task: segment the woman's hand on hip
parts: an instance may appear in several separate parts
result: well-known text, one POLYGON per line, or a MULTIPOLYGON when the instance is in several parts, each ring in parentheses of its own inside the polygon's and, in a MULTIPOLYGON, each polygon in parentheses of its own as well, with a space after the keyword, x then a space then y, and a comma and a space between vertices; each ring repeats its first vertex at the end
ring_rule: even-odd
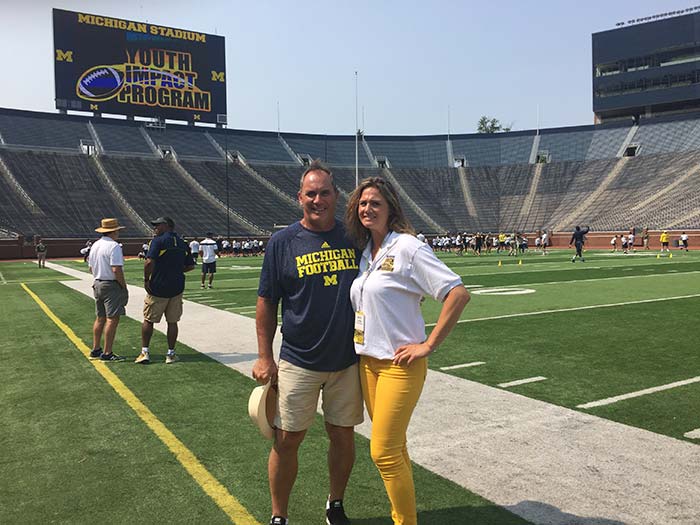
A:
POLYGON ((424 343, 404 345, 396 349, 393 360, 393 364, 398 365, 404 365, 408 366, 415 360, 428 356, 434 350, 425 341, 424 343))

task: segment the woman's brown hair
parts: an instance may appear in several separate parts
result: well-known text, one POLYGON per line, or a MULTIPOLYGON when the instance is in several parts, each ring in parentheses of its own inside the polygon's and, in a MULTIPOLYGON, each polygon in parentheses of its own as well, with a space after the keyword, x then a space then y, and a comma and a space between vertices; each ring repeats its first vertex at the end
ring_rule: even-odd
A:
POLYGON ((345 215, 346 230, 353 243, 360 249, 364 249, 368 242, 370 235, 370 231, 361 224, 358 213, 360 199, 363 192, 368 188, 376 188, 387 202, 389 209, 388 227, 390 231, 415 235, 415 231, 404 214, 396 191, 390 182, 380 177, 370 177, 361 181, 350 196, 345 215))

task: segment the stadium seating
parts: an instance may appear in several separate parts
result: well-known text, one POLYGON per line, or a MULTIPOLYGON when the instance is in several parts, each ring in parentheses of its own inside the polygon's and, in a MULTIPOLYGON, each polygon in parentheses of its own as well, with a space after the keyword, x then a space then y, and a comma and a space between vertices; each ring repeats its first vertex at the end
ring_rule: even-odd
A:
POLYGON ((228 167, 222 162, 203 162, 183 161, 182 165, 194 178, 222 202, 227 202, 226 180, 228 175, 229 186, 228 191, 228 200, 230 207, 253 223, 268 231, 272 232, 281 225, 286 225, 298 219, 300 215, 298 207, 281 198, 242 169, 234 164, 229 163, 228 167))
POLYGON ((94 230, 102 217, 115 217, 134 234, 140 232, 122 211, 114 198, 97 176, 96 169, 90 158, 84 155, 79 155, 2 150, 0 156, 23 189, 37 205, 43 213, 39 215, 25 212, 18 202, 15 206, 20 214, 14 219, 15 227, 8 228, 18 233, 60 237, 94 237, 94 230))
POLYGON ((105 153, 110 154, 141 155, 154 157, 155 154, 141 132, 139 128, 130 123, 121 125, 116 123, 96 122, 93 124, 105 153))
POLYGON ((80 140, 92 140, 87 124, 87 120, 51 115, 33 114, 26 112, 19 112, 5 110, 0 112, 0 132, 5 144, 36 147, 49 150, 71 150, 75 152, 80 151, 80 140))
MULTIPOLYGON (((303 154, 307 154, 313 159, 320 159, 326 163, 333 167, 342 166, 355 166, 355 141, 354 137, 339 137, 319 135, 282 134, 287 143, 298 155, 303 154)), ((371 167, 371 163, 361 142, 358 146, 358 166, 371 167)))
MULTIPOLYGON (((59 237, 89 237, 101 216, 114 215, 137 235, 144 233, 132 224, 105 183, 95 160, 81 153, 80 143, 96 141, 109 179, 143 221, 164 213, 175 216, 179 232, 197 236, 209 230, 244 235, 271 230, 299 219, 300 211, 296 203, 302 154, 328 162, 341 192, 336 215, 341 218, 356 182, 354 136, 320 135, 229 130, 168 124, 165 128, 152 128, 141 122, 49 114, 0 109, 0 155, 15 178, 0 176, 0 231, 59 237), (160 159, 152 145, 172 146, 180 162, 160 159), (249 166, 223 163, 224 150, 239 151, 249 166), (227 197, 233 213, 228 216, 224 207, 227 197), (35 208, 20 192, 24 191, 36 204, 35 208)), ((369 136, 364 139, 374 157, 387 157, 391 170, 375 169, 364 143, 359 150, 359 180, 371 175, 394 178, 401 188, 405 212, 416 229, 429 233, 443 233, 434 230, 495 232, 499 231, 568 228, 575 222, 601 229, 620 230, 633 226, 694 228, 700 225, 700 114, 644 119, 634 128, 632 122, 492 134, 466 134, 447 136, 369 136), (618 160, 623 144, 638 145, 637 156, 618 160), (450 150, 456 158, 466 158, 468 166, 459 170, 451 167, 450 150), (548 164, 532 165, 537 153, 548 153, 548 164), (469 191, 469 209, 462 185, 469 191)))
POLYGON ((438 136, 431 138, 397 137, 381 137, 373 136, 365 138, 375 158, 381 156, 386 157, 393 168, 419 168, 448 167, 451 163, 447 156, 447 148, 446 137, 438 136))
MULTIPOLYGON (((227 232, 227 215, 225 211, 207 200, 180 175, 170 161, 105 156, 102 161, 107 172, 116 186, 139 215, 146 220, 161 216, 170 216, 175 220, 178 233, 189 236, 201 235, 209 230, 221 234, 227 232)), ((231 221, 232 233, 248 235, 251 231, 231 221)))
POLYGON ((154 143, 158 146, 171 146, 174 150, 178 158, 222 159, 222 155, 219 152, 203 132, 195 130, 187 131, 179 130, 172 126, 168 126, 161 129, 148 129, 148 133, 154 143))
POLYGON ((467 229, 471 230, 474 225, 467 212, 464 196, 458 181, 456 169, 445 168, 415 169, 392 169, 392 174, 414 202, 424 210, 431 218, 451 232, 467 229))
POLYGON ((681 152, 700 148, 700 119, 675 119, 674 120, 646 121, 642 122, 633 139, 634 143, 639 144, 639 154, 644 156, 672 152, 681 152))
POLYGON ((209 130, 210 134, 223 149, 230 151, 239 151, 245 158, 249 162, 255 163, 276 164, 296 164, 295 160, 285 148, 276 133, 266 132, 249 132, 237 130, 231 131, 209 130))

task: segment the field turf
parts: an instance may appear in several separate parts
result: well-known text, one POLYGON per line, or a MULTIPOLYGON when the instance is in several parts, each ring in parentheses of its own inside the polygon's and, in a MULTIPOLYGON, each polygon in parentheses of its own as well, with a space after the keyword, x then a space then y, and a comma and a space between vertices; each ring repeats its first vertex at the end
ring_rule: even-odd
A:
MULTIPOLYGON (((590 251, 585 262, 571 263, 570 252, 554 252, 550 255, 528 254, 516 258, 491 254, 480 257, 443 254, 442 259, 461 275, 473 297, 453 333, 429 360, 433 369, 480 361, 483 365, 445 370, 449 374, 490 385, 539 376, 547 379, 507 388, 516 393, 691 442, 684 434, 700 427, 700 382, 589 409, 576 408, 581 404, 700 376, 700 354, 697 349, 700 303, 700 253, 673 252, 672 258, 640 253, 628 256, 590 251)), ((68 276, 23 261, 0 263, 0 359, 4 365, 0 368, 0 436, 2 475, 0 482, 0 523, 225 523, 230 521, 171 454, 19 285, 24 283, 89 346, 95 306, 89 298, 58 283, 68 276)), ((254 381, 184 345, 177 346, 183 362, 173 366, 138 367, 129 362, 116 364, 110 368, 260 523, 267 523, 269 508, 265 465, 269 443, 260 438, 247 419, 247 398, 254 381)), ((421 524, 469 523, 513 524, 525 521, 417 465, 415 473, 421 524)), ((220 258, 214 289, 200 290, 197 270, 188 275, 186 299, 253 317, 261 258, 220 258)), ((302 446, 299 475, 290 510, 296 524, 322 524, 326 484, 326 440, 319 417, 302 446)), ((378 474, 369 457, 367 440, 357 435, 357 461, 346 497, 348 510, 355 524, 389 524, 388 506, 378 474)), ((124 317, 118 331, 116 351, 133 358, 139 351, 139 323, 124 317)), ((141 261, 128 260, 125 273, 130 284, 142 285, 141 261)), ((423 305, 426 323, 435 323, 440 305, 429 299, 423 305)), ((86 271, 81 260, 57 262, 86 271)), ((164 336, 156 332, 154 344, 163 343, 164 336)), ((236 337, 223 329, 221 337, 236 337)))

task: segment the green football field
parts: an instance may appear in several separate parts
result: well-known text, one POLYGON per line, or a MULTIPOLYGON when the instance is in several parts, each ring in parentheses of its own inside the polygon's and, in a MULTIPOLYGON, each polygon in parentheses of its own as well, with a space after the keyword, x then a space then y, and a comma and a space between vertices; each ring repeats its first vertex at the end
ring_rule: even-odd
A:
MULTIPOLYGON (((618 254, 587 252, 585 263, 571 263, 570 252, 554 252, 546 257, 532 253, 516 258, 491 254, 480 257, 440 255, 461 277, 473 296, 454 332, 429 360, 432 369, 681 440, 699 443, 685 434, 700 428, 700 355, 697 344, 700 321, 700 253, 673 252, 673 257, 657 258, 657 253, 618 254), (580 407, 600 400, 600 406, 580 407), (641 395, 644 390, 667 386, 641 395)), ((0 361, 0 435, 2 475, 0 482, 0 523, 231 523, 231 519, 171 452, 28 293, 22 283, 89 347, 95 307, 91 299, 59 283, 71 278, 52 270, 40 270, 30 261, 0 263, 0 361)), ((254 381, 190 348, 177 345, 182 361, 176 365, 141 367, 130 362, 140 351, 139 322, 123 317, 114 351, 128 357, 127 362, 109 365, 109 369, 192 454, 250 516, 239 522, 266 524, 269 517, 266 465, 268 446, 247 420, 247 398, 254 381)), ((421 524, 473 523, 502 524, 525 523, 522 519, 443 478, 414 465, 421 524)), ((188 275, 186 299, 253 318, 261 258, 220 258, 213 290, 200 290, 197 272, 188 275)), ((290 511, 294 524, 322 524, 327 482, 326 459, 327 440, 319 417, 301 449, 299 477, 293 493, 290 511)), ((389 524, 388 506, 381 481, 370 459, 367 440, 357 434, 357 460, 346 497, 347 510, 356 525, 389 524)), ((142 262, 130 259, 126 265, 127 280, 136 287, 142 285, 142 262)), ((426 323, 435 323, 440 306, 429 299, 423 305, 426 323)), ((85 271, 82 261, 64 260, 59 263, 85 271)), ((163 347, 165 337, 156 331, 153 344, 163 347)), ((223 326, 220 337, 235 339, 223 326)))

